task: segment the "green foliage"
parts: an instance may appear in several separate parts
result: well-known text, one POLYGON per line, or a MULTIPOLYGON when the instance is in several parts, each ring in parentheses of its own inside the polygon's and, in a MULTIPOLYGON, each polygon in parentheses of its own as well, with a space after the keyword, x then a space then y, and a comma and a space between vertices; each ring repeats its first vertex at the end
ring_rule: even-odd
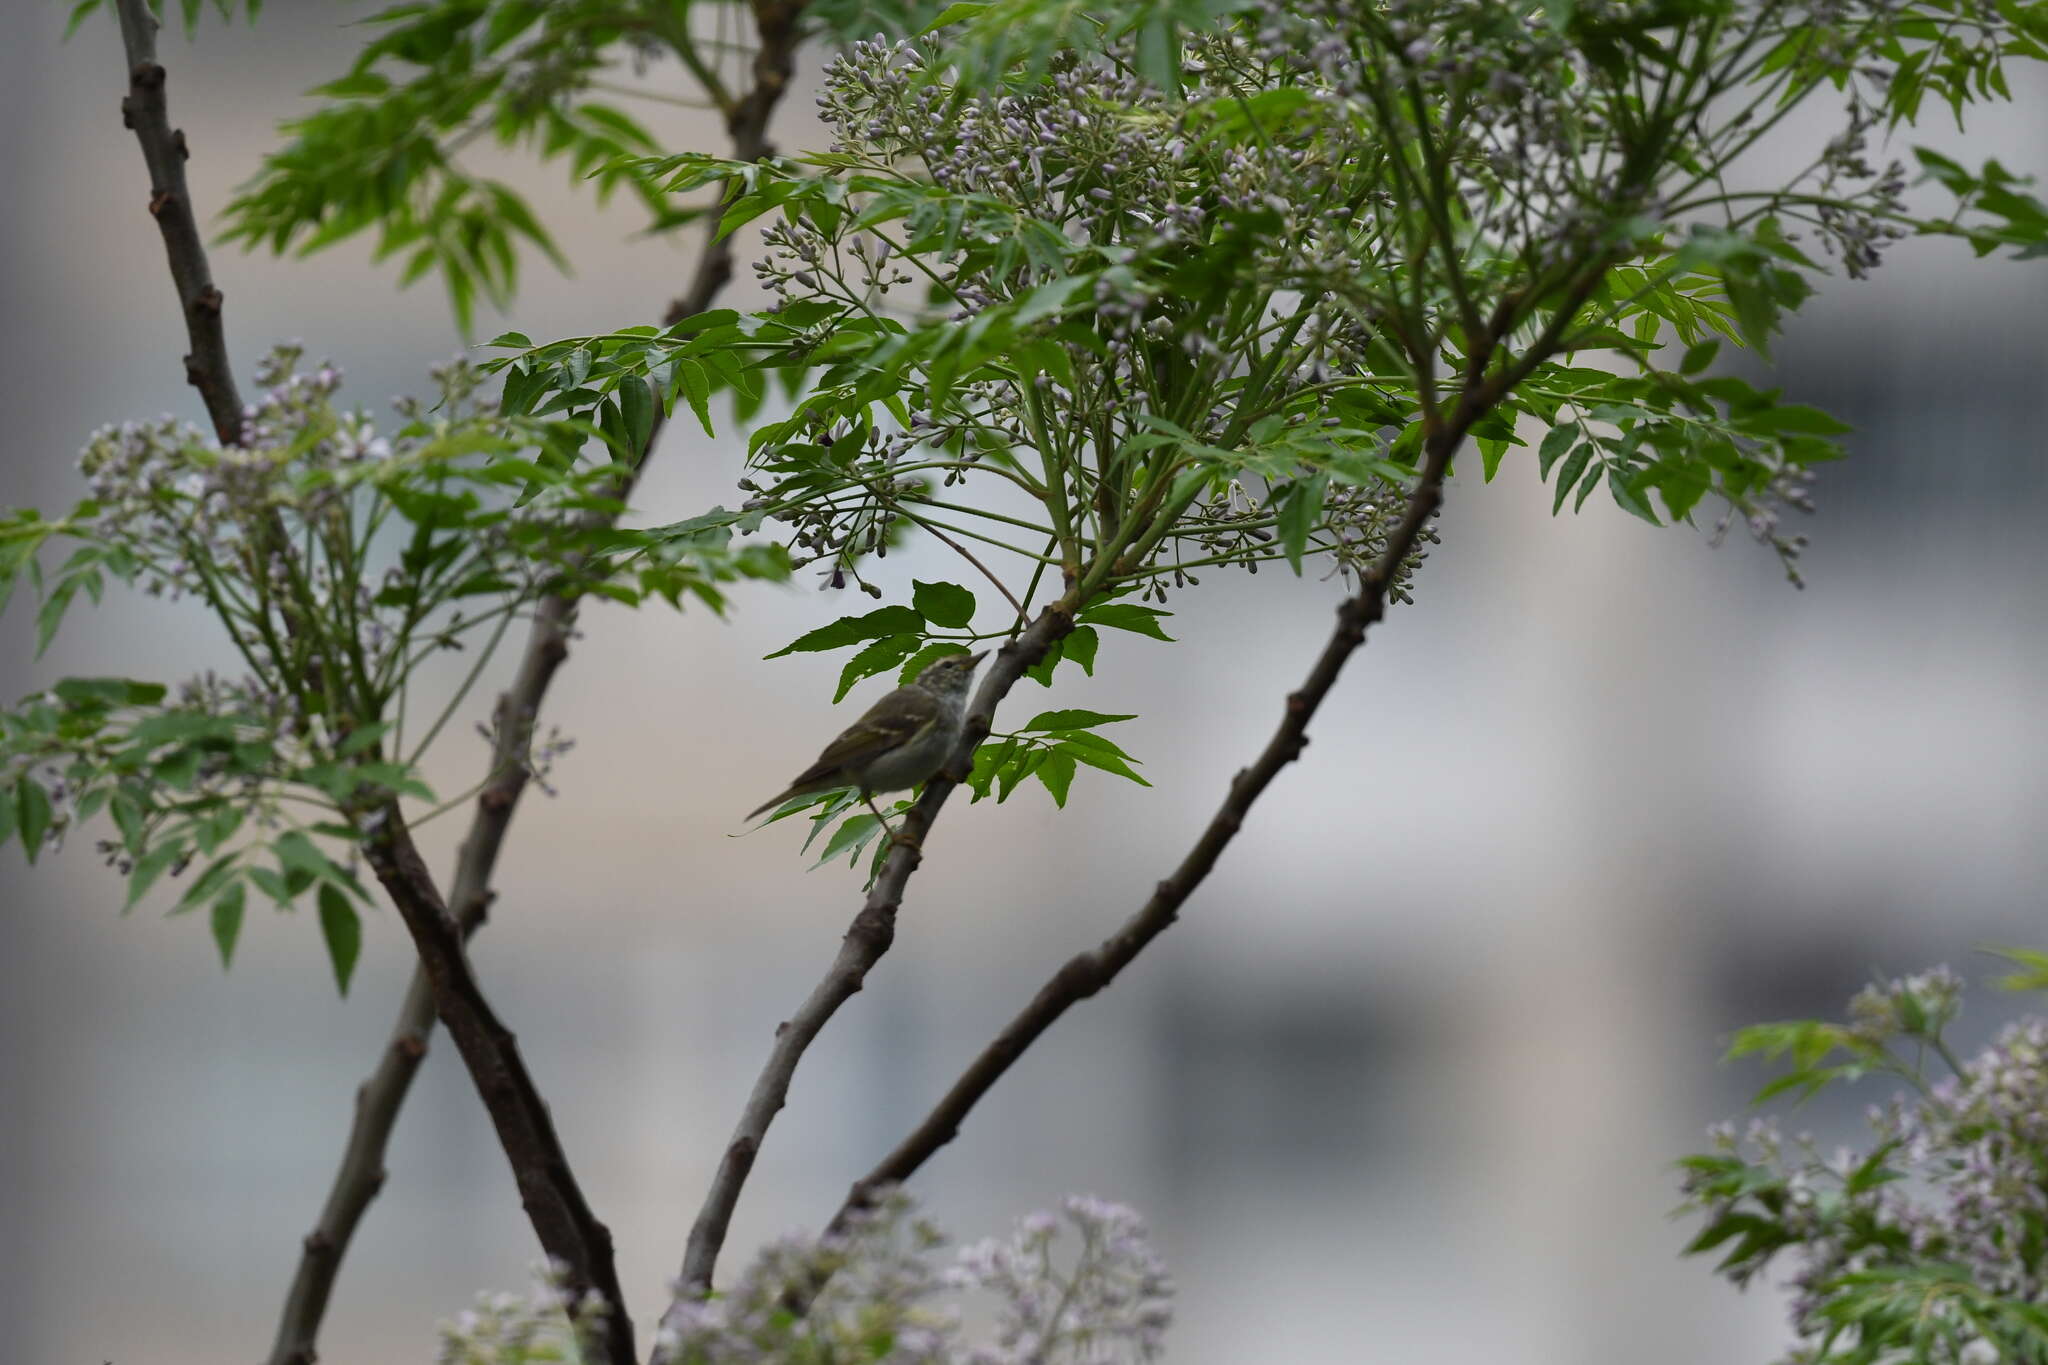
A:
MULTIPOLYGON (((787 559, 777 547, 732 548, 724 521, 654 534, 614 529, 620 467, 609 436, 581 419, 508 416, 485 408, 474 370, 459 364, 437 373, 442 401, 432 412, 408 404, 403 425, 388 437, 333 399, 341 377, 330 367, 304 374, 290 349, 266 363, 244 446, 228 448, 178 422, 104 428, 81 458, 90 495, 57 521, 24 509, 0 518, 0 598, 25 580, 41 599, 35 620, 39 650, 80 600, 99 601, 109 582, 206 607, 246 671, 236 678, 210 671, 177 687, 125 678, 68 678, 0 713, 0 839, 18 835, 29 859, 101 813, 115 828, 99 849, 126 878, 131 909, 166 876, 185 878, 172 913, 206 908, 224 964, 233 957, 250 891, 285 909, 312 891, 337 981, 345 991, 361 942, 356 846, 390 801, 435 802, 417 768, 510 628, 552 592, 590 593, 635 606, 648 598, 722 608, 725 582, 786 576, 787 559), (475 656, 465 680, 439 698, 415 676, 430 657, 455 650, 475 656), (74 548, 47 574, 40 552, 63 543, 74 548)), ((552 748, 523 733, 511 737, 520 762, 542 773, 552 748)))
POLYGON ((1013 734, 996 734, 976 753, 974 768, 967 784, 977 802, 993 794, 1000 804, 1024 781, 1035 776, 1062 808, 1079 766, 1084 765, 1120 776, 1145 787, 1152 785, 1130 766, 1138 761, 1109 739, 1094 732, 1098 726, 1136 718, 1132 715, 1107 715, 1077 708, 1041 713, 1013 734))
POLYGON ((660 152, 653 136, 624 109, 590 93, 622 58, 660 48, 701 63, 688 30, 691 0, 441 0, 393 6, 367 21, 379 28, 347 74, 312 91, 323 105, 284 126, 288 140, 227 207, 227 240, 305 255, 365 232, 377 233, 376 258, 401 258, 403 284, 437 272, 463 331, 469 331, 479 298, 502 310, 516 291, 522 251, 538 251, 566 272, 570 266, 522 196, 503 183, 465 169, 460 152, 479 137, 567 165, 573 177, 593 180, 600 205, 622 187, 641 199, 655 231, 668 230, 694 215, 668 206, 626 158, 660 152))
MULTIPOLYGON (((73 0, 64 35, 68 39, 77 31, 87 17, 105 8, 111 10, 107 0, 73 0)), ((196 32, 200 18, 208 6, 206 0, 177 0, 177 11, 188 38, 196 32)), ((211 6, 223 21, 232 23, 238 6, 238 0, 211 0, 211 6)), ((249 23, 254 23, 262 11, 264 0, 239 0, 239 5, 249 23)), ((149 9, 161 20, 165 17, 165 0, 148 0, 149 9)))
MULTIPOLYGON (((1792 1262, 1792 1326, 1799 1340, 1791 1360, 1862 1365, 1956 1365, 1977 1360, 2036 1362, 2048 1359, 2048 1218, 2040 1198, 2042 1171, 2048 1169, 2048 1021, 2027 1017, 2006 1028, 1982 1054, 1966 1062, 1952 1052, 1944 1035, 1960 1009, 1961 981, 1943 968, 1861 991, 1844 1022, 1800 1021, 1743 1030, 1730 1056, 1757 1055, 1787 1063, 1789 1069, 1764 1088, 1760 1102, 1794 1089, 1802 1095, 1872 1074, 1892 1076, 1909 1087, 1869 1112, 1873 1141, 1862 1151, 1844 1147, 1825 1157, 1810 1136, 1787 1140, 1767 1117, 1739 1136, 1732 1125, 1717 1126, 1711 1150, 1681 1160, 1688 1209, 1702 1219, 1687 1253, 1716 1255, 1720 1274, 1746 1285, 1782 1259, 1792 1262)), ((2013 949, 2002 954, 2024 967, 2014 985, 2039 990, 2048 954, 2013 949)))

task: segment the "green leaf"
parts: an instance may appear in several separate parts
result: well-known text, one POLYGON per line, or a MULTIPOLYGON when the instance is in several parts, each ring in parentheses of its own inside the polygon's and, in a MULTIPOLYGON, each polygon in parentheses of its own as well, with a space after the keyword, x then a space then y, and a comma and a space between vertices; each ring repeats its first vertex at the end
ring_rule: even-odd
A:
POLYGON ((857 653, 844 667, 833 700, 836 705, 861 680, 894 667, 917 648, 923 637, 915 633, 886 637, 871 644, 857 653))
POLYGON ((677 359, 674 382, 683 392, 692 411, 697 417, 707 437, 716 437, 709 412, 708 403, 711 391, 711 382, 707 371, 695 361, 685 357, 677 359))
POLYGON ((215 900, 211 910, 211 931, 218 946, 224 970, 230 966, 232 955, 243 921, 246 897, 246 885, 238 880, 231 883, 215 900))
POLYGON ((1153 785, 1130 767, 1131 760, 1113 745, 1099 736, 1086 732, 1076 732, 1063 738, 1055 748, 1082 763, 1126 778, 1144 787, 1153 785))
POLYGON ((1085 674, 1092 677, 1099 643, 1099 635, 1092 627, 1083 625, 1075 627, 1064 639, 1065 657, 1074 661, 1082 667, 1085 674))
POLYGON ((1581 432, 1577 424, 1554 426, 1545 436, 1539 448, 1538 458, 1540 478, 1547 481, 1554 465, 1570 448, 1581 432))
POLYGON ((1100 725, 1124 721, 1135 718, 1135 714, 1105 714, 1083 709, 1065 709, 1042 712, 1021 728, 1021 732, 1086 730, 1100 725))
POLYGON ((359 914, 339 887, 331 882, 321 882, 318 893, 318 905, 321 928, 340 993, 345 996, 360 953, 362 932, 359 914))
POLYGON ((1996 978, 1992 984, 1998 989, 2010 991, 2029 991, 2048 990, 2048 952, 2019 948, 1991 947, 1984 950, 2014 964, 2019 970, 1996 978))
POLYGON ((1052 643, 1041 658, 1027 669, 1024 675, 1044 687, 1051 687, 1054 673, 1064 656, 1064 639, 1052 643))
POLYGON ((1819 408, 1797 404, 1783 404, 1767 407, 1735 417, 1731 423, 1739 430, 1753 434, 1769 434, 1784 433, 1822 435, 1835 435, 1849 432, 1852 428, 1819 408))
POLYGON ((972 619, 976 606, 975 596, 967 588, 951 583, 913 581, 913 606, 928 622, 939 627, 956 629, 966 627, 972 619))
POLYGON ((905 685, 912 681, 931 663, 944 656, 971 652, 964 645, 954 642, 935 642, 912 654, 899 672, 899 685, 905 685))
POLYGON ((58 682, 53 689, 59 699, 71 704, 100 703, 111 705, 152 706, 162 701, 167 691, 164 685, 121 678, 67 678, 58 682))
POLYGON ((1076 619, 1080 622, 1129 631, 1169 642, 1173 640, 1159 624, 1160 619, 1173 614, 1163 610, 1126 603, 1107 603, 1085 609, 1076 619))
POLYGON ((1691 346, 1684 352, 1680 365, 1680 373, 1688 376, 1700 373, 1709 367, 1717 355, 1721 344, 1719 339, 1710 337, 1691 346))
POLYGON ((632 458, 636 462, 645 456, 648 442, 653 430, 655 418, 655 404, 645 381, 638 378, 629 378, 620 385, 618 394, 632 458))
POLYGON ((1556 480, 1553 505, 1553 516, 1557 515, 1580 477, 1585 471, 1595 452, 1595 447, 1589 442, 1578 446, 1566 460, 1556 480))
POLYGON ((153 848, 137 858, 129 878, 129 885, 123 909, 124 915, 135 906, 164 871, 186 854, 186 847, 182 840, 170 840, 153 848))
POLYGON ((1319 475, 1314 478, 1289 485, 1276 516, 1276 524, 1287 560, 1298 577, 1302 572, 1304 555, 1310 536, 1321 516, 1328 483, 1328 475, 1319 475))
POLYGON ((284 876, 266 867, 252 866, 245 870, 246 877, 282 908, 288 907, 294 895, 284 876))
POLYGON ((798 652, 820 652, 844 647, 887 636, 905 633, 920 633, 925 625, 922 616, 911 608, 894 604, 860 616, 844 617, 808 633, 764 658, 771 659, 798 652))
POLYGON ((54 812, 47 793, 39 781, 32 777, 25 776, 17 782, 15 789, 17 819, 25 856, 31 864, 37 859, 52 822, 54 812))
POLYGON ((834 832, 812 870, 833 861, 842 853, 849 853, 849 865, 858 858, 859 851, 881 831, 880 821, 872 814, 862 813, 847 817, 834 832))
POLYGON ((1077 770, 1075 756, 1062 750, 1046 753, 1035 774, 1053 796, 1056 806, 1063 808, 1077 770))

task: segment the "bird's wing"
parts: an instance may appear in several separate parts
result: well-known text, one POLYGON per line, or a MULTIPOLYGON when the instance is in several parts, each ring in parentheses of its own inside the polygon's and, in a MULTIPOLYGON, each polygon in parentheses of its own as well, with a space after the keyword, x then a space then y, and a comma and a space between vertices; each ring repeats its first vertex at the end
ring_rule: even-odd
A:
POLYGON ((817 761, 791 784, 793 788, 825 777, 845 768, 858 767, 881 753, 904 744, 933 723, 939 715, 938 701, 928 690, 905 685, 879 700, 869 711, 828 745, 817 761))

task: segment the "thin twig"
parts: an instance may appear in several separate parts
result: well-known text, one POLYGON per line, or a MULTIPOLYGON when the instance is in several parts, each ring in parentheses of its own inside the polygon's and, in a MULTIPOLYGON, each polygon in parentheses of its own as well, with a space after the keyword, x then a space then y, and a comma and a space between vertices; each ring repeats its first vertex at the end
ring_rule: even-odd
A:
MULTIPOLYGON (((690 1304, 707 1294, 735 1207, 770 1124, 784 1103, 793 1074, 805 1050, 840 1006, 861 989, 866 975, 890 948, 906 882, 922 861, 921 846, 949 795, 969 771, 974 750, 989 732, 996 706, 1033 665, 1073 628, 1073 606, 1064 598, 1043 610, 1026 630, 1001 646, 969 709, 965 730, 943 774, 932 779, 901 823, 899 837, 823 979, 789 1020, 778 1026, 769 1059, 757 1079, 689 1236, 678 1292, 662 1319, 663 1329, 678 1330, 690 1304)), ((667 1365, 671 1355, 658 1334, 650 1365, 667 1365)))
MULTIPOLYGON (((1137 912, 1094 949, 1069 959, 978 1056, 928 1115, 875 1167, 856 1182, 828 1226, 828 1234, 839 1232, 882 1191, 905 1180, 955 1137, 969 1112, 1023 1054, 1067 1009, 1101 991, 1151 942, 1177 921, 1180 907, 1209 874, 1255 802, 1283 767, 1298 758, 1307 741, 1306 730, 1351 654, 1363 644, 1367 628, 1380 621, 1399 567, 1415 548, 1429 520, 1441 506, 1444 480, 1453 456, 1471 427, 1553 351, 1566 326, 1604 276, 1609 260, 1601 256, 1585 264, 1544 331, 1527 350, 1488 373, 1514 320, 1513 298, 1502 300, 1473 346, 1464 371, 1458 401, 1448 415, 1428 423, 1423 462, 1403 518, 1355 594, 1339 606, 1336 627, 1301 687, 1288 695, 1279 725, 1256 761, 1235 776, 1223 802, 1190 851, 1137 912)), ((783 1306, 801 1315, 821 1284, 793 1288, 783 1306)))
POLYGON ((957 1135, 959 1125, 975 1104, 1067 1009, 1099 992, 1152 941, 1176 921, 1180 907, 1206 877, 1239 830, 1250 808, 1284 766, 1298 757, 1307 743, 1306 729, 1352 652, 1362 644, 1366 629, 1381 619, 1395 570, 1415 546, 1424 526, 1440 505, 1443 475, 1458 439, 1447 433, 1429 452, 1404 518, 1379 561, 1367 572, 1357 594, 1340 604, 1337 626, 1302 686, 1288 695, 1280 723, 1257 760, 1235 776, 1221 806, 1173 873, 1158 883, 1148 901, 1100 945, 1069 960, 968 1067, 935 1108, 889 1155, 856 1183, 827 1231, 837 1233, 883 1189, 903 1182, 957 1135))
POLYGON ((1019 600, 995 574, 979 559, 962 545, 930 523, 911 512, 903 511, 904 515, 934 537, 954 550, 993 584, 1014 609, 1020 619, 1025 615, 1025 608, 1019 600))
POLYGON ((570 1303, 580 1306, 588 1293, 600 1296, 606 1307, 596 1320, 578 1316, 585 1349, 607 1365, 634 1365, 633 1330, 617 1280, 611 1234, 591 1211, 574 1176, 548 1110, 510 1032, 497 1017, 483 995, 464 951, 464 934, 448 910, 393 800, 377 810, 362 845, 365 857, 399 911, 414 941, 437 1013, 452 1036, 491 1119, 542 1248, 558 1266, 570 1303))
POLYGON ((222 318, 223 296, 213 282, 204 243, 189 197, 185 165, 190 150, 183 132, 169 126, 165 88, 167 75, 156 59, 157 20, 150 12, 146 0, 115 0, 129 69, 129 92, 120 104, 124 122, 137 136, 152 183, 147 208, 159 227, 192 348, 183 359, 188 382, 198 389, 222 445, 241 445, 243 426, 242 407, 228 357, 222 318))
MULTIPOLYGON (((385 1179, 384 1155, 399 1112, 425 1051, 436 1017, 431 984, 423 964, 416 969, 380 1064, 359 1090, 353 1127, 321 1218, 308 1238, 283 1311, 268 1365, 312 1365, 319 1330, 342 1257, 367 1206, 385 1179)), ((465 940, 483 924, 495 895, 490 882, 513 815, 531 777, 525 761, 533 726, 554 675, 567 656, 577 607, 574 598, 553 594, 540 602, 517 675, 496 704, 497 727, 490 770, 495 776, 479 794, 470 829, 461 847, 450 901, 456 924, 465 940)), ((736 159, 757 160, 772 154, 767 131, 792 74, 801 3, 759 4, 756 13, 761 46, 755 62, 754 84, 726 121, 736 159)), ((687 290, 666 310, 665 325, 707 310, 733 275, 733 240, 717 238, 715 218, 687 290)), ((637 466, 615 492, 623 500, 641 469, 637 466)), ((647 445, 651 453, 662 415, 657 409, 657 426, 647 445)))

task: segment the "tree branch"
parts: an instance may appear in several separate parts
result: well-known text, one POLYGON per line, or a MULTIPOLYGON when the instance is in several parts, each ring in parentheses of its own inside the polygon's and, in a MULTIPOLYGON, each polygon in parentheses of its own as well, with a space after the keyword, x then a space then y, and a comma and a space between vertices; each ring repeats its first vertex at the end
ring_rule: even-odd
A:
MULTIPOLYGON (((770 1124, 784 1103, 793 1074, 806 1049, 839 1007, 861 989, 868 973, 892 945, 897 915, 908 879, 922 862, 921 846, 949 795, 970 770, 974 751, 989 732, 996 707, 1032 665, 1073 628, 1073 605, 1064 598, 1043 610, 1023 632, 1000 648, 970 707, 964 733, 942 776, 933 778, 900 825, 900 835, 826 974, 791 1018, 778 1026, 769 1059, 758 1076, 689 1235, 678 1292, 663 1317, 663 1329, 676 1329, 688 1305, 708 1293, 730 1220, 770 1124)), ((650 1358, 652 1365, 666 1365, 671 1356, 660 1334, 650 1358)))
MULTIPOLYGON (((1354 595, 1339 606, 1337 624, 1302 686, 1288 695, 1280 723, 1255 763, 1236 774, 1219 809, 1173 873, 1158 884, 1145 904, 1097 947, 1070 958, 972 1062, 925 1119, 853 1187, 828 1226, 828 1235, 840 1231, 885 1188, 901 1183, 954 1138, 967 1115, 1027 1049, 1071 1007, 1101 991, 1151 942, 1177 921, 1181 905, 1205 879, 1240 829, 1251 807, 1284 766, 1298 758, 1307 741, 1306 729, 1369 627, 1380 621, 1399 566, 1415 548, 1427 523, 1439 508, 1451 459, 1471 427, 1546 356, 1604 273, 1606 257, 1588 262, 1544 332, 1524 354, 1489 374, 1513 318, 1512 299, 1503 299, 1470 350, 1458 400, 1449 417, 1427 422, 1423 463, 1402 520, 1354 595)), ((819 1285, 792 1292, 787 1307, 800 1314, 819 1285)))
MULTIPOLYGON (((363 1214, 385 1180, 384 1156, 401 1107, 427 1047, 436 1016, 432 986, 424 960, 415 970, 388 1045, 375 1071, 360 1087, 350 1136, 320 1219, 307 1239, 283 1310, 268 1365, 313 1365, 317 1337, 343 1256, 363 1214)), ((511 820, 532 774, 525 764, 526 745, 555 672, 567 657, 578 603, 570 596, 549 596, 540 603, 516 677, 496 703, 497 726, 489 784, 479 793, 471 826, 461 846, 451 897, 455 923, 465 941, 483 924, 495 895, 490 884, 511 820)), ((758 160, 773 153, 767 132, 792 75, 801 3, 768 3, 756 7, 761 47, 754 64, 754 85, 727 116, 735 159, 758 160)), ((689 286, 666 310, 665 325, 707 310, 732 277, 733 239, 718 237, 713 218, 689 286)), ((615 495, 623 501, 644 466, 625 476, 615 495)), ((646 451, 650 455, 663 418, 660 411, 646 451)))
POLYGON ((394 801, 385 803, 373 818, 374 826, 362 843, 365 857, 397 907, 412 936, 439 1015, 453 1037, 488 1112, 517 1182, 525 1209, 546 1254, 560 1264, 564 1287, 578 1302, 594 1291, 607 1305, 600 1322, 578 1321, 587 1349, 608 1365, 633 1365, 632 1325, 618 1285, 610 1233, 591 1211, 570 1168, 549 1113, 510 1033, 485 1000, 465 954, 463 932, 447 909, 394 801))
POLYGON ((1021 1056, 1067 1009, 1101 991, 1149 944, 1177 920, 1180 907, 1209 874, 1255 802, 1284 766, 1298 758, 1307 743, 1306 729, 1350 655, 1362 644, 1367 628, 1381 620, 1395 571, 1415 546, 1426 523, 1441 504, 1443 474, 1463 433, 1448 432, 1432 443, 1401 524, 1355 595, 1339 605, 1337 626, 1301 687, 1288 695, 1280 723, 1255 763, 1236 774, 1219 809, 1173 873, 1159 883, 1145 904, 1101 944, 1068 960, 970 1065, 933 1110, 891 1153, 856 1183, 829 1226, 827 1235, 839 1232, 884 1189, 903 1182, 954 1137, 967 1114, 1021 1056))
POLYGON ((192 349, 184 358, 187 381, 198 389, 222 445, 242 444, 242 407, 227 354, 222 317, 223 296, 213 282, 204 243, 190 200, 184 164, 190 153, 184 133, 169 126, 165 89, 166 72, 156 61, 157 19, 150 13, 146 0, 114 0, 129 67, 129 92, 121 103, 124 125, 135 132, 151 179, 148 208, 162 236, 192 349))

